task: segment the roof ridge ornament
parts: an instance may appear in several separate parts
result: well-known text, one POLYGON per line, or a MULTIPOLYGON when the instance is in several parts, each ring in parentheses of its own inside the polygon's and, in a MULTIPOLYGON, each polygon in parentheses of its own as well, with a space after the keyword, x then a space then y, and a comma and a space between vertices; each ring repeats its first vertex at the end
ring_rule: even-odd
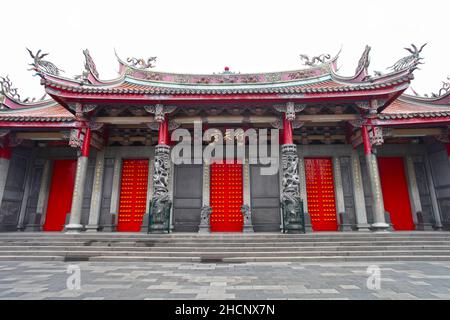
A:
POLYGON ((46 92, 40 99, 33 97, 34 98, 28 97, 23 100, 22 100, 18 90, 18 88, 14 88, 12 82, 9 77, 8 74, 5 78, 0 76, 0 94, 8 97, 11 99, 21 103, 31 103, 40 101, 44 101, 46 96, 48 96, 46 92))
POLYGON ((424 59, 423 58, 419 56, 423 49, 427 44, 428 43, 424 43, 419 50, 414 44, 410 44, 412 48, 403 48, 406 50, 410 52, 411 54, 397 61, 395 64, 388 68, 394 71, 400 71, 406 69, 407 69, 411 72, 415 70, 420 68, 417 66, 424 63, 420 61, 424 59))
POLYGON ((362 55, 359 60, 358 65, 355 71, 355 73, 357 76, 360 72, 365 71, 366 75, 368 74, 368 68, 370 64, 370 58, 369 53, 370 55, 371 47, 368 45, 366 45, 365 49, 362 55))
POLYGON ((60 72, 64 72, 63 70, 59 69, 56 65, 51 62, 45 60, 41 60, 49 53, 41 54, 41 49, 36 52, 36 54, 33 54, 33 53, 30 49, 26 48, 32 58, 33 58, 34 62, 32 64, 28 64, 34 68, 27 69, 36 71, 38 75, 42 75, 41 74, 42 71, 49 74, 59 76, 60 72))
POLYGON ((315 56, 311 56, 304 54, 300 54, 300 61, 301 59, 303 61, 303 65, 313 67, 313 66, 317 66, 323 64, 324 64, 330 60, 331 59, 331 55, 329 54, 322 54, 315 56))
POLYGON ((144 70, 152 68, 156 67, 155 66, 152 62, 155 62, 157 58, 156 56, 152 57, 149 57, 146 62, 145 59, 139 59, 132 57, 127 58, 127 62, 130 63, 131 66, 135 68, 144 70))

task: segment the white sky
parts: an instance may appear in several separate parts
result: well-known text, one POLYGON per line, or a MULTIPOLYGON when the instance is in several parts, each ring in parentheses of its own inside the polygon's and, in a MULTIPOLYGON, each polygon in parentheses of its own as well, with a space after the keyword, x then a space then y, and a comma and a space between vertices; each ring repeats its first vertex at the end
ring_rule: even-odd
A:
POLYGON ((29 96, 42 96, 43 90, 37 77, 32 77, 32 72, 27 70, 31 59, 24 47, 51 53, 45 59, 53 62, 70 76, 82 73, 84 61, 82 50, 88 47, 103 80, 113 78, 117 75, 118 65, 114 53, 114 47, 124 60, 128 57, 144 58, 158 56, 155 71, 204 73, 221 72, 226 65, 234 72, 256 72, 279 71, 303 68, 299 59, 299 53, 314 55, 324 53, 336 54, 342 45, 343 49, 339 59, 340 73, 344 75, 352 75, 366 44, 372 45, 370 70, 384 70, 409 52, 402 49, 412 43, 419 45, 429 42, 423 51, 426 65, 415 72, 416 78, 411 86, 420 93, 437 92, 450 72, 450 46, 449 35, 450 0, 379 0, 375 1, 347 0, 310 0, 306 1, 270 0, 222 0, 159 1, 121 0, 96 1, 92 0, 60 1, 56 0, 25 1, 21 0, 8 0, 0 2, 0 19, 2 27, 2 38, 0 66, 0 75, 9 75, 15 86, 19 87, 22 98, 29 96))

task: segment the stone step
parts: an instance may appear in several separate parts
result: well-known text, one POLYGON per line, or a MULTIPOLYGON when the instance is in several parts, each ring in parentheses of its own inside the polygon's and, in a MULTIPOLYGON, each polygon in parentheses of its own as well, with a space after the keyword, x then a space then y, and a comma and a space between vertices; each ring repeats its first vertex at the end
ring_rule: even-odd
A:
POLYGON ((302 251, 295 252, 289 251, 232 251, 228 252, 218 251, 213 251, 207 252, 203 251, 193 252, 175 252, 171 251, 161 252, 148 252, 118 251, 114 252, 108 251, 59 251, 53 250, 51 251, 0 251, 0 256, 57 256, 79 258, 79 259, 97 256, 149 256, 172 257, 200 257, 210 259, 234 257, 252 258, 256 256, 265 257, 271 257, 275 259, 284 256, 292 257, 329 256, 412 256, 420 255, 423 256, 450 256, 450 250, 429 250, 411 251, 407 250, 387 251, 302 251))
POLYGON ((439 240, 433 241, 426 241, 416 240, 412 241, 406 240, 400 241, 321 241, 309 242, 299 241, 270 242, 265 241, 257 242, 229 242, 225 241, 219 242, 175 242, 167 241, 163 242, 157 241, 104 241, 95 242, 87 241, 67 241, 63 242, 57 241, 0 241, 0 248, 7 246, 19 246, 26 247, 31 246, 35 247, 42 246, 50 246, 69 247, 73 246, 96 247, 134 247, 159 248, 182 247, 190 248, 195 247, 223 247, 223 246, 244 248, 249 247, 292 247, 304 247, 311 246, 315 247, 324 246, 403 246, 419 245, 421 246, 428 245, 450 245, 450 241, 443 241, 439 240))
POLYGON ((227 263, 272 262, 295 262, 310 263, 333 262, 381 262, 404 261, 450 261, 450 256, 397 256, 393 255, 391 256, 338 256, 316 257, 284 257, 280 256, 275 258, 269 257, 233 257, 221 259, 203 259, 199 258, 159 257, 138 257, 116 256, 108 257, 104 256, 92 258, 88 261, 97 262, 177 262, 227 263))
POLYGON ((357 246, 342 245, 324 246, 265 246, 251 246, 238 248, 235 246, 215 246, 211 247, 193 246, 147 247, 139 247, 133 246, 129 247, 97 246, 54 246, 50 245, 20 246, 0 246, 0 251, 21 251, 25 252, 34 251, 108 251, 115 252, 119 251, 150 252, 164 252, 169 250, 173 252, 184 252, 217 251, 227 252, 239 250, 247 252, 262 251, 284 251, 288 252, 309 251, 379 251, 383 250, 387 251, 416 250, 450 250, 450 244, 445 245, 409 245, 373 246, 369 245, 357 246))

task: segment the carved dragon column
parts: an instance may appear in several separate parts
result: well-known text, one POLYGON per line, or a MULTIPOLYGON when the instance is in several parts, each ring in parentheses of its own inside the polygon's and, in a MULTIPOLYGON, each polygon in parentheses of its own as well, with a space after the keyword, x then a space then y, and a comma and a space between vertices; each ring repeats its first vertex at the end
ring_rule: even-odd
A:
POLYGON ((11 151, 10 142, 9 131, 1 131, 0 134, 0 207, 2 202, 2 201, 6 184, 9 168, 10 161, 12 153, 11 151))
MULTIPOLYGON (((169 185, 171 169, 169 127, 170 125, 167 114, 174 112, 177 107, 170 107, 159 104, 158 105, 145 107, 146 111, 155 115, 155 121, 159 124, 158 135, 158 144, 155 148, 154 164, 153 169, 153 197, 149 206, 150 214, 148 218, 151 222, 149 227, 148 232, 153 233, 162 233, 167 231, 170 227, 170 215, 172 203, 170 198, 169 185)), ((146 226, 142 225, 141 231, 145 231, 146 226)), ((146 223, 145 218, 143 223, 146 223)))
POLYGON ((282 113, 283 135, 281 150, 282 178, 282 193, 281 198, 286 214, 283 223, 285 229, 289 233, 298 233, 304 231, 304 221, 299 220, 297 211, 300 209, 303 215, 303 204, 300 197, 299 184, 297 147, 293 142, 293 123, 295 120, 296 113, 301 111, 306 107, 303 105, 295 105, 292 101, 283 106, 275 106, 276 110, 282 113))

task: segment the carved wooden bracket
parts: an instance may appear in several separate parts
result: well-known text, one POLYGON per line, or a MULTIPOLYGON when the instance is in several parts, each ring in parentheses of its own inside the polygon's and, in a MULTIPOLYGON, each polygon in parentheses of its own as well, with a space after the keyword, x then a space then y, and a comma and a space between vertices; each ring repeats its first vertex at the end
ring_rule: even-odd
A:
POLYGON ((286 120, 292 121, 295 120, 296 113, 298 113, 302 111, 306 108, 306 104, 295 104, 295 103, 291 101, 289 102, 288 102, 284 105, 274 105, 273 107, 276 111, 280 112, 285 113, 286 120))
POLYGON ((165 115, 173 112, 178 108, 175 106, 165 106, 161 104, 155 104, 157 105, 144 106, 145 111, 147 112, 155 115, 155 121, 158 122, 163 122, 165 119, 165 115))

